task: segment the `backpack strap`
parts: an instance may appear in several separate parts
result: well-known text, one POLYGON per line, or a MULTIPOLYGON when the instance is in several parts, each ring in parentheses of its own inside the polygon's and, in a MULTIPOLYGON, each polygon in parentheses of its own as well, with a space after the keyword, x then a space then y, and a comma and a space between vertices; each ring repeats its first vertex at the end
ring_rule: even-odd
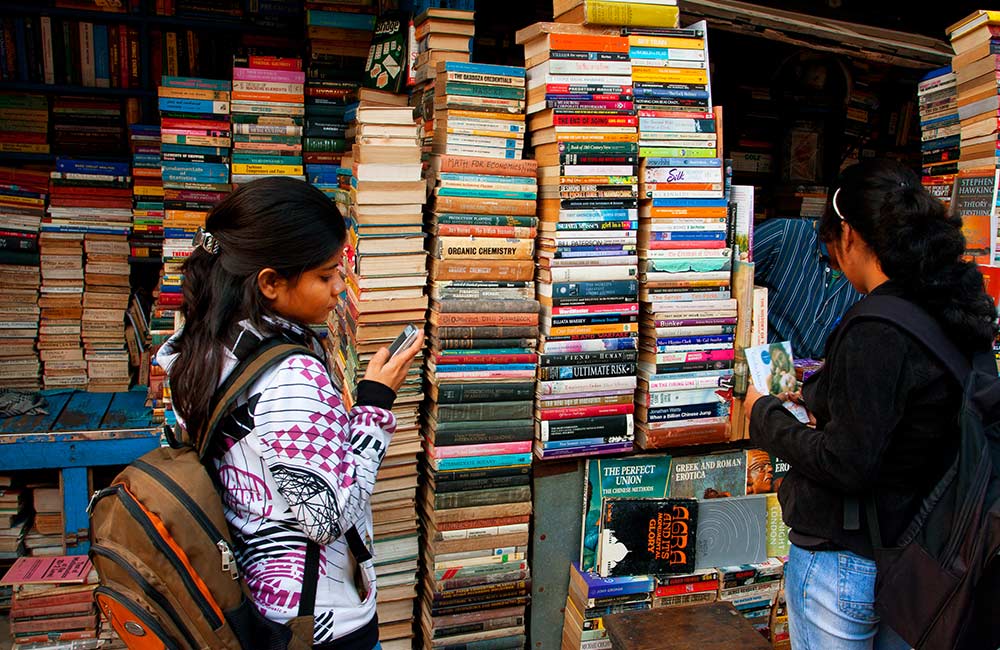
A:
POLYGON ((309 538, 307 541, 302 590, 299 603, 298 616, 303 617, 313 616, 315 611, 315 604, 318 586, 320 551, 320 545, 309 538))
POLYGON ((200 438, 201 442, 197 450, 200 458, 204 459, 210 448, 220 423, 230 411, 237 400, 249 387, 273 365, 293 355, 304 355, 319 359, 310 348, 303 345, 292 343, 281 337, 271 337, 264 340, 241 360, 215 392, 212 403, 212 407, 200 438))

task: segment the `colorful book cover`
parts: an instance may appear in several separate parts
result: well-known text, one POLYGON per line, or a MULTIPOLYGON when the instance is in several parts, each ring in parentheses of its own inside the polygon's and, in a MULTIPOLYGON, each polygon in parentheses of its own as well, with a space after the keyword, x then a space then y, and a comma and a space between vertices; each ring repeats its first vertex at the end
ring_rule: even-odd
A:
POLYGON ((972 257, 988 263, 995 254, 997 237, 996 232, 996 204, 998 180, 1000 176, 1000 170, 986 169, 961 171, 956 177, 951 204, 953 212, 962 219, 962 229, 966 239, 966 254, 972 257))
POLYGON ((690 573, 695 569, 696 534, 699 504, 697 500, 684 498, 650 499, 613 498, 604 500, 601 511, 600 540, 598 551, 598 574, 605 577, 628 575, 690 573))
POLYGON ((401 91, 405 77, 407 52, 407 34, 409 25, 398 12, 388 12, 378 18, 370 47, 363 81, 366 87, 397 93, 401 91))
POLYGON ((596 554, 598 543, 601 505, 604 498, 613 497, 628 497, 662 499, 669 495, 669 472, 671 460, 670 455, 637 456, 628 458, 590 459, 585 467, 583 520, 580 564, 584 571, 593 571, 596 567, 596 554))
POLYGON ((0 581, 0 585, 43 584, 86 583, 87 579, 93 568, 89 559, 85 556, 53 556, 49 557, 19 557, 0 581))
POLYGON ((744 450, 735 450, 727 452, 672 458, 670 469, 670 496, 704 499, 739 496, 746 495, 746 475, 745 464, 746 456, 744 450))
MULTIPOLYGON (((796 392, 798 388, 794 365, 794 359, 790 342, 784 341, 746 348, 745 353, 754 387, 762 394, 777 395, 796 392)), ((804 424, 809 421, 808 411, 801 405, 786 400, 783 405, 804 424)))
POLYGON ((746 451, 747 495, 776 493, 789 468, 788 463, 762 449, 750 449, 746 451))

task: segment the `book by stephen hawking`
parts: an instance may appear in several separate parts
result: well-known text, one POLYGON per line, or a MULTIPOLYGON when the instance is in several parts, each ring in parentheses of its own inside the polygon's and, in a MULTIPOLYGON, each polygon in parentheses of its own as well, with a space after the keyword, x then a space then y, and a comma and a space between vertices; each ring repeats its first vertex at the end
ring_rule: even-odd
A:
POLYGON ((652 499, 611 498, 603 500, 597 561, 599 575, 606 577, 629 575, 687 573, 694 571, 698 504, 696 499, 682 498, 652 499))
MULTIPOLYGON (((745 348, 745 354, 754 386, 761 394, 778 395, 797 391, 797 381, 794 366, 794 359, 790 342, 784 341, 745 348)), ((808 413, 802 405, 785 400, 784 405, 800 422, 808 423, 808 413)))

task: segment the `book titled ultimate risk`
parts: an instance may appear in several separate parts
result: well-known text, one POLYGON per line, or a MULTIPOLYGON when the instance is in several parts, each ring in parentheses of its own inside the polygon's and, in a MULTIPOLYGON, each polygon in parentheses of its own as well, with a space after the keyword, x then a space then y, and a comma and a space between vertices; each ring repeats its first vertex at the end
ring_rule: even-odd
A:
POLYGON ((603 577, 630 575, 688 573, 694 570, 698 503, 696 499, 684 498, 649 499, 612 498, 605 499, 602 506, 597 563, 598 573, 603 577))

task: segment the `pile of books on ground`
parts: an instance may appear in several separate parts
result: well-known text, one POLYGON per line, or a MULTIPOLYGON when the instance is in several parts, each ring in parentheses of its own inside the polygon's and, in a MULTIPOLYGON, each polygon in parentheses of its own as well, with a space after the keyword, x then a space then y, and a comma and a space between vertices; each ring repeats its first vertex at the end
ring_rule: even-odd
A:
POLYGON ((132 229, 130 237, 130 256, 138 260, 159 262, 162 257, 163 235, 163 189, 161 165, 161 134, 159 125, 133 124, 129 126, 133 182, 132 188, 133 200, 133 210, 132 229))
POLYGON ((308 59, 306 64, 304 158, 308 180, 331 194, 337 186, 336 176, 343 154, 348 150, 346 132, 349 121, 346 117, 346 107, 357 100, 357 94, 369 49, 375 24, 374 9, 371 2, 355 3, 359 11, 340 11, 343 7, 331 4, 328 11, 316 2, 307 14, 308 59))
MULTIPOLYGON (((230 151, 231 145, 230 98, 231 82, 227 80, 164 76, 158 91, 161 122, 161 172, 164 191, 164 221, 163 268, 150 317, 150 326, 153 339, 152 359, 158 346, 180 326, 181 284, 182 280, 181 265, 192 249, 193 237, 198 228, 204 225, 206 216, 213 206, 230 191, 230 151)), ((150 368, 150 404, 155 415, 164 417, 168 423, 173 423, 169 405, 169 389, 164 385, 162 369, 150 368)))
POLYGON ((125 132, 121 100, 112 98, 65 96, 55 96, 52 101, 52 150, 54 154, 84 158, 97 157, 123 157, 127 155, 125 132))
POLYGON ((125 315, 130 299, 130 286, 129 245, 127 234, 99 233, 86 233, 84 244, 85 260, 82 329, 81 333, 87 365, 88 390, 92 392, 106 392, 127 391, 131 382, 130 359, 125 340, 125 315))
POLYGON ((917 92, 920 117, 922 166, 922 184, 938 199, 949 205, 960 152, 960 127, 957 100, 957 77, 949 65, 927 73, 919 83, 917 92))
POLYGON ((43 558, 19 558, 5 574, 0 583, 13 589, 10 617, 10 632, 14 648, 27 648, 44 647, 56 650, 75 648, 97 648, 99 621, 94 599, 94 591, 97 586, 97 577, 87 556, 56 556, 43 558))
POLYGON ((41 157, 49 153, 50 149, 48 142, 49 120, 48 100, 46 95, 0 92, 0 153, 37 154, 41 157))
POLYGON ((728 440, 730 399, 719 387, 727 385, 732 374, 737 303, 731 296, 732 253, 727 239, 729 226, 724 166, 718 154, 721 149, 721 111, 712 107, 707 76, 707 46, 704 22, 688 28, 658 35, 656 29, 628 36, 659 62, 670 63, 675 51, 703 53, 680 59, 703 67, 658 67, 657 84, 685 84, 703 91, 702 97, 685 101, 683 106, 663 106, 655 98, 638 97, 640 155, 644 156, 640 175, 642 202, 640 207, 639 244, 642 313, 636 423, 638 445, 646 449, 728 440))
POLYGON ((538 264, 538 293, 543 311, 538 392, 536 456, 550 458, 626 452, 632 449, 638 306, 637 259, 636 254, 638 152, 628 39, 577 25, 538 23, 518 33, 518 41, 524 45, 528 67, 529 125, 539 166, 540 222, 538 264))
POLYGON ((429 165, 434 190, 427 227, 431 235, 431 300, 428 372, 428 398, 424 405, 425 479, 422 496, 425 570, 421 623, 424 648, 487 641, 495 648, 521 648, 525 643, 524 613, 529 597, 529 572, 526 560, 531 506, 530 472, 534 421, 532 416, 539 314, 533 283, 536 188, 534 161, 521 161, 521 140, 503 135, 523 131, 524 68, 445 62, 438 65, 439 94, 435 98, 434 154, 429 165), (445 86, 452 71, 470 75, 464 84, 445 86), (452 119, 461 114, 467 121, 488 123, 478 135, 475 127, 452 119), (496 94, 497 89, 518 92, 496 94))
MULTIPOLYGON (((256 55, 234 56, 233 80, 231 96, 232 144, 232 183, 238 185, 263 176, 291 176, 304 179, 302 139, 304 116, 304 86, 305 78, 301 59, 256 55)), ((229 137, 228 130, 218 132, 229 137)))
POLYGON ((998 86, 1000 82, 997 71, 1000 54, 1000 13, 979 10, 947 28, 955 55, 952 60, 951 68, 954 72, 957 84, 956 91, 957 110, 960 123, 960 155, 958 170, 998 167, 998 142, 997 118, 1000 101, 998 97, 998 86))
POLYGON ((24 554, 24 538, 28 521, 28 511, 26 507, 26 492, 18 487, 14 487, 12 477, 8 475, 0 475, 0 565, 7 567, 11 561, 24 554))
POLYGON ((39 232, 45 209, 49 181, 47 172, 3 167, 0 171, 0 296, 0 332, 5 342, 0 348, 0 388, 15 388, 34 391, 40 388, 40 362, 36 344, 39 331, 39 300, 40 279, 39 232))
MULTIPOLYGON (((352 112, 353 162, 348 221, 348 242, 343 264, 347 292, 330 321, 332 353, 348 407, 352 406, 357 388, 375 351, 391 343, 409 323, 422 324, 426 314, 426 256, 421 216, 425 196, 416 126, 405 96, 392 96, 378 105, 363 100, 352 112), (391 100, 396 106, 384 105, 391 100)), ((409 648, 414 631, 412 621, 416 596, 418 544, 417 508, 418 456, 420 449, 418 410, 423 397, 421 353, 398 391, 393 411, 398 425, 379 472, 372 497, 376 572, 380 586, 377 606, 382 644, 409 648)))
POLYGON ((766 638, 770 638, 771 632, 772 612, 782 585, 784 566, 783 561, 777 558, 770 558, 760 563, 748 564, 720 567, 718 571, 719 588, 717 600, 730 602, 745 619, 766 638))

